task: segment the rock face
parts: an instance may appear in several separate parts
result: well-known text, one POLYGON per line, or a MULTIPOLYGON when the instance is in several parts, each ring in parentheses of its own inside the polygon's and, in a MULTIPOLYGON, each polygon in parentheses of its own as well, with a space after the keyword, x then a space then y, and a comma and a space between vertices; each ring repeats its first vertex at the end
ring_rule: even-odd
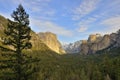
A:
POLYGON ((110 46, 115 47, 119 47, 120 45, 120 29, 117 33, 107 34, 103 36, 102 36, 98 34, 90 35, 87 41, 82 41, 82 43, 80 47, 80 53, 85 54, 91 54, 96 52, 97 51, 102 50, 108 48, 112 47, 110 46))
POLYGON ((89 40, 81 40, 74 43, 70 43, 70 44, 63 45, 63 47, 67 54, 68 53, 75 53, 86 54, 84 55, 95 53, 97 51, 105 49, 111 47, 113 44, 113 47, 119 47, 120 45, 120 29, 117 33, 107 34, 106 34, 103 36, 102 36, 99 34, 91 34, 88 39, 89 40))
POLYGON ((35 32, 31 32, 31 37, 32 35, 30 43, 31 41, 32 44, 32 50, 40 50, 44 51, 48 49, 49 49, 47 45, 43 43, 39 37, 35 32))
POLYGON ((88 39, 87 42, 90 43, 99 42, 101 39, 101 35, 99 34, 91 34, 88 39))
POLYGON ((81 40, 79 41, 77 41, 73 43, 67 44, 65 44, 62 46, 63 48, 66 52, 67 53, 76 53, 80 52, 80 46, 82 42, 81 40))
POLYGON ((96 41, 97 37, 97 36, 92 34, 92 35, 89 36, 88 41, 90 43, 92 43, 96 41))
POLYGON ((3 32, 5 27, 7 26, 8 22, 8 20, 2 16, 0 14, 0 36, 4 36, 3 32))
POLYGON ((117 34, 116 41, 116 46, 119 47, 120 47, 120 29, 117 34))
POLYGON ((54 34, 50 32, 44 32, 46 33, 41 32, 37 34, 39 35, 39 36, 42 42, 43 42, 52 50, 60 54, 64 54, 65 52, 62 48, 61 44, 60 43, 57 39, 57 36, 54 34))
POLYGON ((111 43, 113 47, 120 47, 120 28, 117 33, 113 33, 109 36, 112 36, 110 37, 111 39, 111 43))
POLYGON ((80 50, 83 54, 94 53, 99 50, 101 50, 109 46, 110 46, 110 35, 105 35, 102 37, 103 36, 99 36, 96 34, 94 35, 90 35, 86 43, 82 42, 81 46, 81 50, 80 50))
POLYGON ((82 42, 80 46, 81 48, 80 49, 80 53, 83 54, 83 53, 86 54, 89 52, 89 48, 87 40, 82 40, 82 42))

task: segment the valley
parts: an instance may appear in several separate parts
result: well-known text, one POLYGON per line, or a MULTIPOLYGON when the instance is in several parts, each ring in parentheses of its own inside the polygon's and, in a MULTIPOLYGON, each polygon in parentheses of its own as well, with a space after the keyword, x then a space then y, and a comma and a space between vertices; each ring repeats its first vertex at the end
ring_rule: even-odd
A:
MULTIPOLYGON (((66 50, 64 51, 62 48, 62 46, 58 40, 57 39, 56 35, 50 32, 36 34, 35 32, 31 31, 31 35, 32 37, 31 42, 33 46, 31 50, 23 51, 23 53, 32 57, 39 60, 41 60, 36 63, 32 63, 31 67, 35 67, 37 70, 37 72, 36 72, 30 76, 29 80, 119 80, 120 78, 120 47, 119 40, 120 42, 120 37, 119 30, 117 33, 113 33, 109 35, 100 36, 96 35, 90 35, 88 39, 89 40, 81 40, 76 42, 72 44, 66 45, 63 48, 66 50), (64 53, 66 52, 65 51, 68 51, 68 53, 64 53)), ((6 28, 6 25, 8 21, 3 17, 1 15, 0 20, 0 30, 1 40, 2 42, 2 37, 4 37, 4 34, 3 29, 6 28), (6 22, 5 24, 2 22, 6 22)), ((8 80, 14 77, 6 74, 6 72, 8 73, 12 70, 5 70, 7 69, 3 70, 0 70, 0 77, 3 79, 0 79, 1 80, 8 80)), ((0 60, 3 60, 7 58, 8 57, 3 56, 3 54, 7 54, 2 51, 0 51, 0 60)), ((0 67, 0 69, 2 69, 2 67, 0 67)), ((0 43, 1 45, 3 44, 1 43, 0 43)), ((11 48, 10 45, 9 48, 11 48)))
POLYGON ((120 18, 117 11, 113 10, 120 9, 116 7, 120 2, 118 1, 112 2, 106 1, 105 3, 101 0, 102 1, 96 0, 90 0, 76 1, 72 3, 68 1, 63 1, 63 3, 49 0, 35 0, 35 2, 29 0, 29 3, 24 0, 17 0, 19 1, 11 0, 5 1, 0 0, 1 5, 0 6, 0 80, 120 80, 120 23, 120 18), (11 14, 12 19, 8 17, 9 10, 13 9, 19 2, 18 8, 11 14), (73 43, 62 44, 61 42, 69 42, 74 41, 73 43), (27 9, 26 11, 22 5, 23 3, 27 9), (116 13, 110 14, 111 10, 112 10, 116 13), (105 10, 102 11, 101 7, 103 7, 105 10), (26 12, 30 12, 30 18, 28 13, 26 12), (48 4, 45 3, 50 3, 50 7, 48 4), (45 1, 42 5, 41 3, 45 1), (110 10, 107 8, 112 8, 110 10), (103 12, 107 10, 110 11, 103 12), (77 6, 79 2, 79 6, 77 6), (107 5, 104 4, 107 3, 107 5))

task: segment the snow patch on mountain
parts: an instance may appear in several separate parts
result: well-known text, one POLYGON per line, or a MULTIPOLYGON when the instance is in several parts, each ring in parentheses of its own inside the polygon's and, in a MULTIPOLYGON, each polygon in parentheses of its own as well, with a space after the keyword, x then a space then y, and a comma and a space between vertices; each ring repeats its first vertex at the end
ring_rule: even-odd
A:
POLYGON ((80 41, 77 41, 73 43, 68 44, 64 44, 62 45, 63 49, 67 52, 65 53, 79 53, 80 51, 80 46, 82 42, 81 43, 81 39, 80 41))

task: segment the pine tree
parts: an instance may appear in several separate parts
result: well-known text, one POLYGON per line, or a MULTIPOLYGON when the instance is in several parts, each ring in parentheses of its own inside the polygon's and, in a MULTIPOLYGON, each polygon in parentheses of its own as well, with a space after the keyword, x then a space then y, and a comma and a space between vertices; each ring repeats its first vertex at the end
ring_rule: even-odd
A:
POLYGON ((84 67, 81 71, 80 78, 80 80, 89 80, 89 79, 85 72, 84 67))
POLYGON ((5 59, 0 61, 1 62, 0 65, 0 69, 7 69, 5 70, 1 70, 5 72, 5 73, 5 77, 1 80, 27 80, 29 75, 31 75, 34 71, 35 73, 35 68, 34 68, 30 65, 28 64, 33 62, 35 61, 39 61, 36 59, 31 59, 31 57, 26 56, 28 55, 23 54, 23 50, 25 49, 29 49, 33 46, 32 45, 30 42, 31 37, 30 34, 31 30, 29 26, 29 16, 25 11, 22 5, 19 5, 17 9, 15 10, 17 11, 13 11, 12 15, 11 15, 13 19, 14 17, 14 22, 9 20, 8 19, 9 23, 7 27, 4 32, 6 36, 7 37, 3 38, 3 44, 5 45, 9 45, 9 47, 6 47, 0 46, 0 49, 3 51, 7 51, 2 55, 7 58, 6 59, 5 61, 5 59), (8 71, 6 72, 4 71, 8 71))

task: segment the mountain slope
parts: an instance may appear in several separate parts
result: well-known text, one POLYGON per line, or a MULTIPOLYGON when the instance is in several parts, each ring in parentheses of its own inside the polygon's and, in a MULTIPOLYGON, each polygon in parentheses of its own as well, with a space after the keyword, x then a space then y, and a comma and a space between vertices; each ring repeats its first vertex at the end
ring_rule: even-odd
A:
MULTIPOLYGON (((54 53, 56 53, 50 49, 47 45, 42 42, 40 38, 35 32, 31 31, 30 35, 32 36, 31 40, 30 40, 32 44, 32 49, 30 50, 35 50, 44 51, 48 52, 47 51, 49 52, 50 51, 54 53)), ((8 21, 7 19, 0 15, 0 42, 2 39, 2 37, 5 37, 4 33, 4 29, 7 27, 8 21)), ((3 44, 1 43, 0 43, 1 45, 3 44)))

